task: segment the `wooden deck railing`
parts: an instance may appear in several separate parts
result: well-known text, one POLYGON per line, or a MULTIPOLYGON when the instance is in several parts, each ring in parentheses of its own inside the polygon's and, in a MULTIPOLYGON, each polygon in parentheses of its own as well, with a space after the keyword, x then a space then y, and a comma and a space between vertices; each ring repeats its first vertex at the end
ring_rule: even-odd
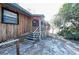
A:
POLYGON ((6 45, 12 43, 16 42, 16 54, 19 55, 20 55, 19 46, 19 39, 14 39, 16 40, 11 40, 9 41, 0 43, 0 46, 6 45))

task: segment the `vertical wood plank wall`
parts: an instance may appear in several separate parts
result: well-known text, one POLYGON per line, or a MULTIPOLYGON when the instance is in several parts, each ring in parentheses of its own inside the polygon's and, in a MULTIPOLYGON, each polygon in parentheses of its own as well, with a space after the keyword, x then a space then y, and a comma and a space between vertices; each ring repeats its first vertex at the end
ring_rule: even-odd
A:
POLYGON ((30 33, 32 30, 32 21, 31 16, 29 19, 29 17, 24 15, 20 13, 19 14, 19 25, 5 24, 1 23, 1 11, 2 5, 0 3, 0 41, 2 41, 10 39, 21 35, 28 32, 30 33))

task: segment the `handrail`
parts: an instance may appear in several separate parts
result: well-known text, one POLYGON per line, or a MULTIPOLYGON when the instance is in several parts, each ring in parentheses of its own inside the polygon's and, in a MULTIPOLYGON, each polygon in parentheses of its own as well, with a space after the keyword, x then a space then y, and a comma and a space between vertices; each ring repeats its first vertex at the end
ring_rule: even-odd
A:
POLYGON ((35 29, 36 30, 32 32, 35 33, 39 28, 39 27, 35 29))
POLYGON ((20 40, 18 39, 14 39, 16 40, 12 40, 5 42, 0 43, 0 46, 5 45, 11 43, 18 41, 20 40))

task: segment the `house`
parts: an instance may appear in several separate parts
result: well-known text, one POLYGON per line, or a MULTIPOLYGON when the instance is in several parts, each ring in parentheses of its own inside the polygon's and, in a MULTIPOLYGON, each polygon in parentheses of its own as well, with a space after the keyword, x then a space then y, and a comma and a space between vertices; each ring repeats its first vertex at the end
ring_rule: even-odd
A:
POLYGON ((20 36, 24 34, 28 34, 34 32, 32 31, 36 31, 34 30, 38 27, 42 28, 42 25, 44 29, 44 24, 42 24, 44 21, 44 15, 38 14, 33 14, 26 10, 22 8, 22 7, 15 3, 0 3, 0 41, 3 41, 13 38, 20 36))

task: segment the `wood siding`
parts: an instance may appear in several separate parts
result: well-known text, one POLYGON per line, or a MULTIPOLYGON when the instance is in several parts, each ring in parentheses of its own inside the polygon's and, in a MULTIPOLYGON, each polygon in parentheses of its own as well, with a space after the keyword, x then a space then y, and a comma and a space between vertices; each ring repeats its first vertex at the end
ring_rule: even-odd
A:
POLYGON ((5 40, 7 40, 15 37, 20 36, 25 33, 27 33, 27 34, 31 32, 32 30, 32 21, 31 17, 29 17, 20 13, 19 14, 19 25, 5 24, 1 23, 2 18, 1 20, 2 8, 1 10, 2 6, 0 3, 0 41, 5 40))

